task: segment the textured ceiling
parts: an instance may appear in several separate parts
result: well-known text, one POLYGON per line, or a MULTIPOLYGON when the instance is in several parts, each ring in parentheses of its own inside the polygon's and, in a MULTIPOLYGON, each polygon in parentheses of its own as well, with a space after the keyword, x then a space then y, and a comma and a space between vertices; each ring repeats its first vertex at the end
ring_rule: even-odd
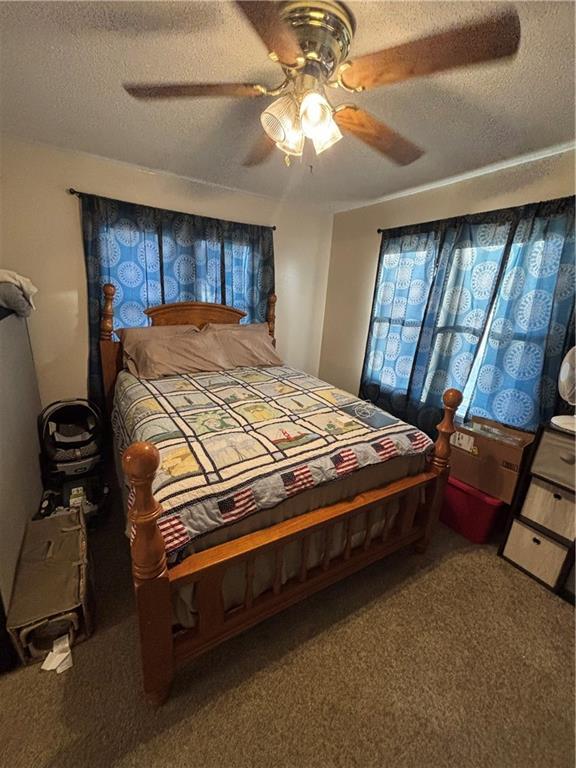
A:
MULTIPOLYGON (((280 68, 268 61, 264 47, 235 7, 227 2, 181 2, 176 3, 0 2, 2 130, 11 134, 277 198, 298 198, 343 208, 568 141, 574 138, 574 4, 570 2, 516 2, 522 25, 522 44, 516 60, 464 69, 381 88, 354 99, 426 150, 426 155, 410 167, 399 168, 349 136, 320 157, 305 156, 303 164, 285 168, 279 151, 261 168, 242 168, 241 161, 260 130, 258 117, 264 102, 223 99, 138 103, 122 90, 122 81, 260 81, 270 85, 279 81, 280 68)), ((358 22, 352 54, 364 54, 488 14, 501 4, 487 2, 349 2, 358 22)), ((335 94, 334 102, 349 99, 335 94)))

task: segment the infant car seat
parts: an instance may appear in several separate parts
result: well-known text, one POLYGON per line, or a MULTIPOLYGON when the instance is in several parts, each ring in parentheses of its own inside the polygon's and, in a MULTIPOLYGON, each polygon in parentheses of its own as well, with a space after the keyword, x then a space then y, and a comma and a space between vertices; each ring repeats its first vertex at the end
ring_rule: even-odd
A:
POLYGON ((102 449, 102 422, 100 412, 97 406, 84 399, 76 399, 55 402, 45 408, 38 418, 38 426, 41 451, 41 459, 42 473, 45 480, 56 477, 74 477, 92 472, 100 462, 102 449))

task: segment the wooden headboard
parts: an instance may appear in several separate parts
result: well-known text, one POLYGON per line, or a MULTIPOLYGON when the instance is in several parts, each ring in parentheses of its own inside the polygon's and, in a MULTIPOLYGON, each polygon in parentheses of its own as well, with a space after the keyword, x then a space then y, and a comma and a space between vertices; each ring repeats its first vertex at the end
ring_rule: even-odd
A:
MULTIPOLYGON (((160 305, 143 311, 150 318, 153 326, 168 325, 194 325, 200 328, 209 323, 226 324, 238 324, 246 313, 242 311, 222 304, 195 302, 183 302, 160 305)), ((123 366, 122 343, 113 339, 113 303, 116 290, 114 285, 108 283, 103 286, 104 300, 100 325, 100 350, 102 369, 103 388, 107 407, 111 412, 116 379, 123 366)), ((275 342, 275 312, 277 297, 273 294, 268 298, 267 321, 270 335, 275 342)))

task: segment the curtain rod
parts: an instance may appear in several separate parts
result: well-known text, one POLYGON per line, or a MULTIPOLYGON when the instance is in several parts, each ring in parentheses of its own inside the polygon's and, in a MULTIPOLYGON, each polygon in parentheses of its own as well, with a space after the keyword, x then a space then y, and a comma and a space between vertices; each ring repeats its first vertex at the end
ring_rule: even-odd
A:
MULTIPOLYGON (((83 196, 92 196, 88 193, 83 192, 75 189, 71 187, 66 190, 70 195, 74 195, 80 198, 83 196)), ((270 228, 275 232, 277 228, 276 225, 272 225, 270 228)), ((203 217, 206 218, 216 218, 214 217, 203 217)), ((144 206, 147 207, 155 207, 153 206, 144 206)), ((261 225, 253 225, 256 226, 263 226, 261 225)), ((189 214, 192 215, 197 215, 195 214, 189 214)), ((110 199, 109 197, 105 199, 110 199)), ((134 203, 129 203, 132 204, 134 203)), ((181 212, 184 213, 186 212, 181 212)), ((268 225, 263 225, 266 226, 268 225)))
POLYGON ((381 228, 376 229, 378 234, 391 230, 402 229, 408 229, 418 226, 428 226, 434 224, 456 220, 474 216, 478 216, 503 213, 508 211, 514 214, 523 208, 530 206, 537 206, 549 204, 553 204, 571 200, 574 196, 570 195, 568 196, 526 203, 515 206, 509 206, 498 209, 492 209, 485 211, 478 211, 471 213, 461 214, 450 217, 411 224, 381 228))

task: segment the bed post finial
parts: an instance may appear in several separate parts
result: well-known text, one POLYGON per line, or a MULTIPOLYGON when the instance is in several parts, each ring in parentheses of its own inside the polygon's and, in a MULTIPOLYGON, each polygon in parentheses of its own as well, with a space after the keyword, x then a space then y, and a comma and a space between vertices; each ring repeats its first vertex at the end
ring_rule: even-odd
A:
POLYGON ((277 298, 276 294, 271 294, 268 299, 267 312, 267 321, 269 329, 269 334, 275 342, 275 324, 276 306, 277 298))
POLYGON ((451 450, 450 443, 451 435, 455 432, 454 421, 454 415, 462 400, 462 393, 455 389, 448 389, 443 394, 444 412, 442 420, 437 427, 438 434, 430 461, 430 467, 437 475, 434 483, 429 486, 426 495, 427 514, 422 538, 414 544, 416 551, 420 553, 425 552, 430 542, 434 528, 438 519, 443 501, 445 486, 447 482, 449 473, 449 462, 451 450))
POLYGON ((151 701, 157 705, 163 703, 168 695, 174 668, 171 597, 164 540, 156 522, 163 509, 152 494, 152 483, 160 462, 160 456, 156 446, 146 442, 131 443, 122 458, 123 470, 130 484, 133 500, 129 513, 133 531, 131 547, 132 569, 139 618, 144 690, 151 701))
POLYGON ((444 413, 442 421, 437 425, 438 436, 434 446, 434 450, 431 462, 432 467, 439 473, 447 473, 449 468, 449 460, 451 451, 450 444, 451 435, 455 432, 454 421, 454 416, 457 409, 462 401, 462 393, 456 389, 447 389, 443 394, 444 413))
POLYGON ((136 581, 144 581, 161 575, 167 568, 164 540, 155 521, 163 510, 152 494, 152 483, 160 462, 159 452, 153 444, 144 442, 135 442, 130 445, 123 455, 122 464, 124 472, 129 481, 134 498, 130 514, 134 533, 131 546, 133 575, 136 581))
POLYGON ((104 299, 100 325, 100 341, 112 341, 113 323, 113 302, 116 290, 115 286, 110 283, 103 284, 103 291, 104 299))

